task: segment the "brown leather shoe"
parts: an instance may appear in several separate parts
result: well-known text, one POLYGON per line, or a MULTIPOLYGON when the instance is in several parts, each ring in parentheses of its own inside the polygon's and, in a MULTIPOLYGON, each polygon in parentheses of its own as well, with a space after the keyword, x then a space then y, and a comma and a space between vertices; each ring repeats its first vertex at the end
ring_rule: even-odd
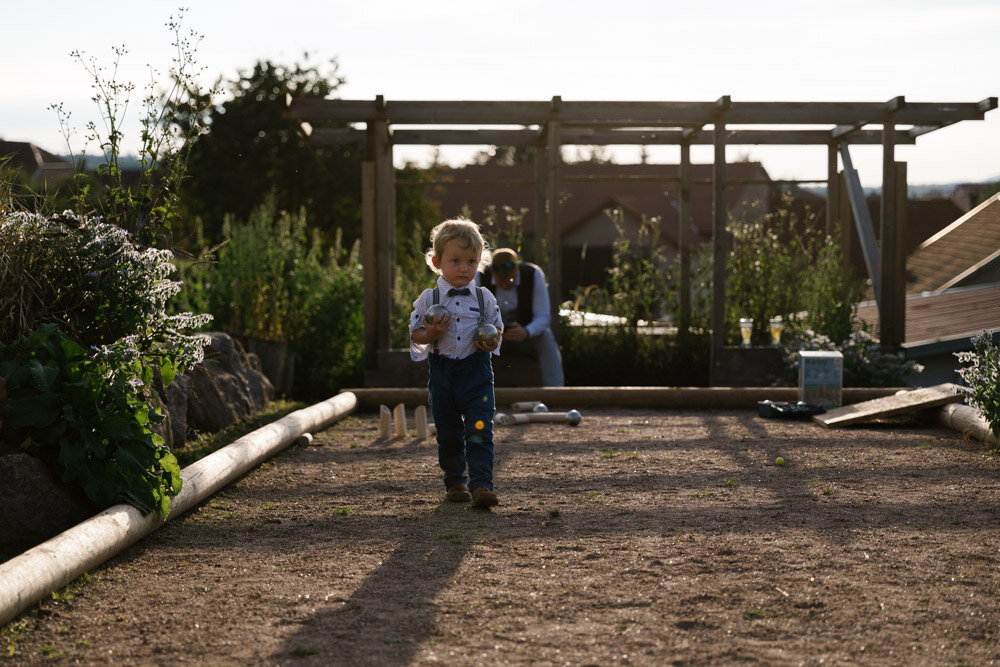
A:
POLYGON ((475 490, 472 495, 472 503, 474 507, 483 508, 489 508, 498 505, 499 503, 497 496, 492 490, 484 486, 476 489, 475 490))
POLYGON ((446 499, 447 501, 456 502, 468 502, 473 498, 465 484, 457 484, 447 488, 446 499))

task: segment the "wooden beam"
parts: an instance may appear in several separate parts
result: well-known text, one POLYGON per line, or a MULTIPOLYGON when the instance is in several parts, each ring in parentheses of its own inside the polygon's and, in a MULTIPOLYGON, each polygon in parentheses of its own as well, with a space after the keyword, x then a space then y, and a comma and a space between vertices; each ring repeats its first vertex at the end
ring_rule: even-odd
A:
MULTIPOLYGON (((846 137, 852 136, 862 128, 867 123, 864 121, 859 122, 847 125, 839 125, 833 128, 828 135, 831 140, 841 141, 846 137)), ((881 143, 881 133, 873 133, 878 139, 877 143, 881 143)))
MULTIPOLYGON (((534 129, 393 129, 392 145, 473 145, 532 146, 538 141, 539 131, 534 129)), ((710 145, 715 142, 711 135, 694 132, 689 129, 609 129, 578 128, 561 130, 561 145, 679 145, 686 143, 693 145, 710 145)), ((859 130, 837 135, 836 127, 833 131, 819 130, 730 130, 727 136, 727 145, 828 145, 832 136, 855 145, 879 145, 882 141, 882 132, 873 130, 859 130)), ((304 122, 302 130, 313 146, 336 146, 365 142, 365 130, 348 127, 313 127, 304 122)), ((941 126, 922 126, 897 134, 897 144, 915 144, 917 135, 932 131, 941 126)))
POLYGON ((310 144, 317 146, 338 146, 352 144, 361 144, 365 142, 367 137, 366 131, 360 129, 345 127, 314 127, 308 136, 310 144))
MULTIPOLYGON (((690 128, 681 130, 669 129, 601 129, 565 128, 562 133, 562 144, 568 145, 679 145, 686 143, 693 145, 711 145, 715 142, 711 134, 698 133, 690 128)), ((799 130, 781 129, 761 130, 735 129, 728 132, 726 145, 826 145, 830 143, 833 132, 825 130, 799 130)), ((857 130, 841 140, 853 144, 864 144, 877 145, 882 143, 882 133, 874 130, 857 130)), ((903 136, 898 143, 915 143, 915 137, 903 136)))
POLYGON ((985 98, 977 103, 977 107, 981 112, 985 113, 998 107, 998 97, 989 97, 985 98))
MULTIPOLYGON (((725 107, 727 124, 817 124, 850 125, 863 121, 872 124, 892 122, 899 124, 930 125, 968 120, 981 120, 986 112, 995 108, 994 97, 975 103, 907 103, 899 108, 893 103, 835 102, 733 102, 727 95, 714 102, 562 102, 559 119, 567 126, 578 124, 630 127, 672 126, 681 127, 711 124, 721 107, 725 107)), ((386 101, 382 110, 378 102, 358 100, 329 100, 305 98, 293 101, 283 115, 291 120, 314 123, 363 122, 384 118, 395 124, 498 124, 541 125, 552 118, 551 103, 522 101, 386 101)))
POLYGON ((885 106, 886 110, 892 113, 898 112, 906 106, 905 96, 897 96, 893 98, 886 102, 885 106))
POLYGON ((879 284, 881 275, 879 249, 874 234, 871 218, 857 172, 854 168, 847 144, 841 144, 840 148, 846 184, 856 228, 869 277, 872 282, 873 291, 878 301, 880 293, 879 284))
POLYGON ((534 129, 479 129, 475 130, 463 129, 396 129, 393 134, 393 143, 397 145, 487 145, 512 146, 532 146, 538 141, 539 131, 534 129))

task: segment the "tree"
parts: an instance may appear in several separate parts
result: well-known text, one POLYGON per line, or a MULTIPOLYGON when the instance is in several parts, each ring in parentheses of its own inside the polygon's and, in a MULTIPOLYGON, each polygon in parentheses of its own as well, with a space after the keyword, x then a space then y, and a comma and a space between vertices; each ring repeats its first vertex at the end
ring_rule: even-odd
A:
POLYGON ((209 109, 206 124, 208 128, 193 144, 188 165, 188 178, 181 193, 190 219, 200 218, 206 239, 211 243, 219 242, 225 215, 246 219, 272 195, 278 211, 305 211, 311 227, 317 228, 328 239, 340 228, 348 245, 360 235, 361 206, 360 202, 362 146, 317 147, 310 145, 293 121, 283 118, 287 98, 325 98, 336 92, 345 80, 339 73, 336 60, 330 60, 325 67, 301 62, 288 66, 259 60, 250 72, 241 71, 235 80, 215 85, 226 92, 226 101, 209 109))

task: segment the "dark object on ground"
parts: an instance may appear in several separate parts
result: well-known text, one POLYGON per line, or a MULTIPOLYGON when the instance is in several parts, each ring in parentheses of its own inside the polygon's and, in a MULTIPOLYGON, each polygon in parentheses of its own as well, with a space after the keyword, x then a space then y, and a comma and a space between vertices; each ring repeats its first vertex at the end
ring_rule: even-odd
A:
POLYGON ((817 414, 821 414, 827 411, 823 407, 809 404, 803 401, 794 402, 765 400, 757 402, 757 408, 758 416, 766 418, 807 419, 817 414))

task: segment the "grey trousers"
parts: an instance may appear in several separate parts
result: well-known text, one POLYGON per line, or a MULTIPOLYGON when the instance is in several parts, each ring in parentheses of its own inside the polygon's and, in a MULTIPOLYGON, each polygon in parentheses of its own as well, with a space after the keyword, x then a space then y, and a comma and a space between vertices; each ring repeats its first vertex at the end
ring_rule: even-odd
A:
POLYGON ((553 334, 550 329, 545 329, 542 334, 525 340, 519 343, 503 342, 501 349, 501 357, 506 350, 534 358, 538 361, 542 379, 543 386, 563 387, 565 383, 561 357, 557 343, 553 334))

